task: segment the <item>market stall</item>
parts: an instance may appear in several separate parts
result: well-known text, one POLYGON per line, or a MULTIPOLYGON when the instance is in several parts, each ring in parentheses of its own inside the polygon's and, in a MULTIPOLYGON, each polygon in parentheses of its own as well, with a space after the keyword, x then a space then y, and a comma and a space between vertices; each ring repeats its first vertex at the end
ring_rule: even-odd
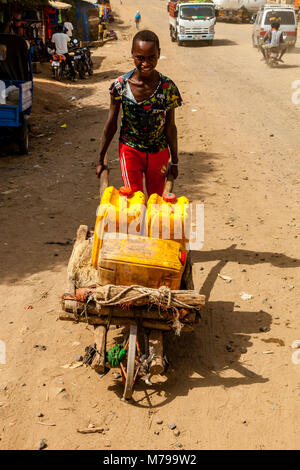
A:
POLYGON ((97 0, 75 0, 76 8, 76 28, 78 32, 80 39, 86 42, 94 41, 98 40, 99 11, 99 5, 97 4, 97 0))
POLYGON ((43 0, 0 0, 0 32, 8 34, 14 34, 22 37, 26 40, 31 51, 31 58, 33 63, 41 62, 47 58, 46 47, 47 43, 51 38, 57 26, 64 21, 64 12, 69 11, 73 6, 68 3, 59 1, 43 0))

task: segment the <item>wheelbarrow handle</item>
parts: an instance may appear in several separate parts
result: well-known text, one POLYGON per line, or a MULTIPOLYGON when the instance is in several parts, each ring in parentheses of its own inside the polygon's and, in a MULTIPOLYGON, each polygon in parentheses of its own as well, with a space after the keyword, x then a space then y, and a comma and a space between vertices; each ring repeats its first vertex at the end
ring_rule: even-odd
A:
POLYGON ((102 196, 105 190, 109 185, 109 170, 107 164, 107 154, 104 159, 103 166, 104 169, 103 170, 100 176, 100 201, 102 198, 102 196))
MULTIPOLYGON (((104 168, 100 176, 100 201, 101 199, 104 191, 109 185, 109 170, 107 164, 107 156, 105 156, 104 161, 104 168)), ((174 183, 174 177, 170 170, 170 163, 168 166, 168 172, 164 188, 164 193, 171 193, 173 189, 174 183)))
POLYGON ((171 166, 169 162, 168 167, 168 171, 163 193, 170 193, 173 191, 174 181, 174 177, 172 173, 171 172, 171 166))

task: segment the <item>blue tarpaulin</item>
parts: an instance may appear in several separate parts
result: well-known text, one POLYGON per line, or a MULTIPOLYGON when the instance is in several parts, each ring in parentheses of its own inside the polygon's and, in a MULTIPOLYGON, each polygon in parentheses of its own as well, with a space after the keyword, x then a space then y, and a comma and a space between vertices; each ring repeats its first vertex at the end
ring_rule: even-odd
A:
POLYGON ((95 4, 88 2, 80 0, 75 0, 76 4, 76 27, 78 30, 78 26, 80 22, 82 23, 83 31, 83 40, 87 42, 91 41, 90 40, 90 34, 88 18, 88 9, 91 8, 98 8, 98 6, 95 2, 95 4))

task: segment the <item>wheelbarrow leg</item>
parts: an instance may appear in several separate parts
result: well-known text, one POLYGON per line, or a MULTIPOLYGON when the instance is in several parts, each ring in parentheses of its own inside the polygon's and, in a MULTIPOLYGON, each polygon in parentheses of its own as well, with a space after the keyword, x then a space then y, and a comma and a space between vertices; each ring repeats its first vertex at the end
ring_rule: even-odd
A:
POLYGON ((105 363, 106 345, 107 327, 103 325, 104 326, 100 325, 98 326, 94 326, 94 340, 96 345, 96 349, 97 351, 95 355, 93 360, 92 367, 97 373, 103 374, 105 371, 105 363))
POLYGON ((158 330, 151 330, 149 338, 149 353, 152 358, 152 361, 150 365, 149 370, 150 376, 155 375, 161 374, 164 372, 163 349, 163 335, 162 331, 158 330))
POLYGON ((133 390, 133 386, 135 377, 135 365, 136 351, 137 329, 137 325, 131 325, 130 328, 129 342, 127 354, 127 365, 126 372, 125 387, 124 391, 123 398, 127 399, 131 399, 133 390))

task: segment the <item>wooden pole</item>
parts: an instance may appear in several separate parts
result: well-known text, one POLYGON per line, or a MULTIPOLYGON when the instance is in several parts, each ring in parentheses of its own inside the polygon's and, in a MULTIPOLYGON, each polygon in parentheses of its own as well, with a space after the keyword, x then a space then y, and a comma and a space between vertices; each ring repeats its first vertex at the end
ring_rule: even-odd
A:
MULTIPOLYGON (((86 307, 87 314, 90 315, 98 316, 101 318, 111 316, 115 317, 132 318, 138 317, 144 319, 163 321, 172 321, 173 317, 172 313, 170 311, 166 311, 155 309, 148 311, 142 308, 129 309, 123 308, 119 306, 105 307, 100 308, 94 303, 96 302, 90 301, 86 307)), ((68 305, 64 305, 63 310, 70 313, 77 314, 81 314, 84 310, 84 304, 73 301, 65 301, 65 303, 68 302, 68 305)), ((196 312, 183 309, 179 309, 180 314, 182 310, 184 310, 182 318, 184 318, 184 321, 194 323, 196 316, 196 312)))
POLYGON ((151 330, 149 337, 149 353, 150 357, 153 353, 153 358, 150 366, 149 371, 151 375, 156 375, 160 374, 164 371, 163 354, 163 335, 162 331, 155 330, 151 330))
POLYGON ((44 46, 46 46, 46 26, 44 12, 44 7, 42 7, 41 10, 41 14, 42 30, 42 38, 44 46))
POLYGON ((94 329, 94 341, 96 344, 96 349, 97 351, 93 359, 92 366, 93 369, 98 373, 103 374, 105 371, 105 361, 106 347, 107 327, 103 325, 96 326, 95 324, 94 329))
MULTIPOLYGON (((154 320, 141 320, 142 324, 145 328, 156 329, 166 331, 171 331, 172 326, 168 324, 154 320)), ((136 324, 136 322, 133 318, 111 317, 110 322, 112 325, 128 326, 136 324)), ((65 321, 86 322, 85 316, 76 317, 70 313, 63 312, 59 315, 59 319, 65 321)), ((88 315, 88 323, 94 325, 107 325, 107 319, 100 318, 93 315, 88 315)), ((186 332, 190 332, 194 331, 194 327, 188 324, 184 324, 182 331, 186 332)))
POLYGON ((174 178, 170 170, 171 169, 171 165, 169 163, 168 168, 168 172, 163 193, 171 193, 173 190, 174 182, 174 178))
POLYGON ((107 155, 105 155, 104 162, 104 169, 102 172, 100 176, 100 201, 101 201, 104 190, 108 187, 109 183, 109 172, 107 164, 107 155))
MULTIPOLYGON (((175 291, 172 291, 172 297, 176 300, 180 301, 191 306, 191 308, 199 308, 205 305, 205 296, 199 294, 194 290, 179 290, 175 291)), ((132 300, 140 294, 140 290, 133 288, 126 293, 120 302, 121 304, 125 304, 132 301, 132 305, 138 306, 149 305, 149 297, 147 296, 140 299, 132 300)), ((107 300, 107 290, 106 286, 98 287, 95 292, 95 297, 100 300, 107 300)), ((122 293, 127 286, 110 286, 110 299, 122 293)), ((188 273, 190 278, 192 274, 191 269, 187 262, 188 273)), ((192 285, 190 281, 189 285, 192 285)))
MULTIPOLYGON (((194 290, 194 286, 192 268, 191 253, 189 250, 187 257, 185 269, 182 278, 182 285, 183 283, 185 289, 191 290, 193 291, 194 290)), ((205 301, 205 296, 204 298, 204 303, 205 301)))

